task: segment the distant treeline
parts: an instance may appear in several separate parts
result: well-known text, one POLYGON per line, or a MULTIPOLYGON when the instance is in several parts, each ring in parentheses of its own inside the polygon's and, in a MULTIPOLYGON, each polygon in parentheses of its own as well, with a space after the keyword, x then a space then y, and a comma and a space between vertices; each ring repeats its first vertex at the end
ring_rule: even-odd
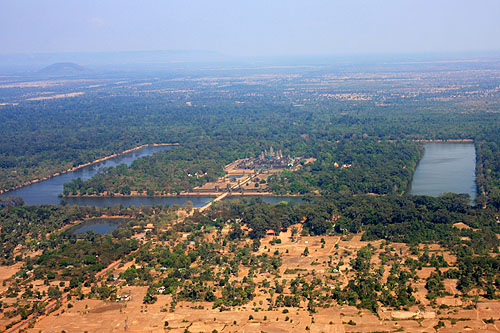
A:
MULTIPOLYGON (((500 114, 488 111, 499 107, 498 97, 489 97, 489 104, 482 103, 482 96, 476 95, 465 100, 439 99, 440 92, 433 99, 420 97, 402 98, 391 93, 396 87, 373 83, 369 91, 381 91, 384 102, 373 100, 338 100, 322 98, 312 91, 303 90, 293 98, 286 98, 285 89, 291 87, 301 88, 304 82, 298 80, 294 83, 284 80, 273 86, 264 84, 228 86, 226 94, 206 87, 198 91, 191 104, 186 105, 186 95, 138 93, 132 96, 114 94, 112 90, 66 99, 22 103, 15 107, 4 107, 0 113, 3 134, 0 139, 0 188, 9 188, 33 179, 43 177, 104 156, 147 143, 180 142, 180 146, 169 151, 136 161, 129 167, 117 167, 86 182, 76 181, 66 187, 66 193, 90 193, 144 191, 157 191, 174 193, 200 185, 221 175, 223 165, 238 158, 254 156, 271 146, 293 156, 316 157, 317 161, 293 175, 285 174, 272 180, 273 190, 278 193, 305 193, 313 191, 332 193, 343 191, 354 193, 402 193, 407 187, 420 154, 420 148, 409 141, 415 139, 474 139, 478 148, 478 185, 493 204, 498 205, 498 139, 500 131, 500 114), (340 169, 333 166, 334 162, 352 164, 351 168, 340 169), (307 100, 302 107, 293 106, 298 98, 307 100), (206 173, 203 178, 189 177, 192 173, 206 173), (255 92, 260 97, 250 98, 255 92)), ((179 89, 192 89, 196 83, 188 81, 177 83, 179 89)), ((354 93, 367 88, 365 83, 344 88, 354 93)), ((489 88, 488 78, 482 78, 481 87, 489 88)), ((485 199, 480 195, 478 202, 484 203, 485 199)))
POLYGON ((496 210, 491 208, 486 209, 471 207, 468 195, 450 194, 438 197, 422 196, 394 196, 348 195, 338 194, 319 197, 306 197, 306 202, 296 205, 285 203, 273 205, 266 204, 259 199, 238 199, 217 203, 209 214, 211 218, 231 219, 245 225, 250 229, 249 234, 250 238, 263 238, 270 229, 276 232, 288 229, 293 224, 302 223, 305 234, 315 235, 353 233, 363 232, 363 240, 385 239, 389 241, 415 244, 423 242, 439 242, 451 247, 462 242, 461 237, 470 237, 469 244, 480 254, 496 249, 500 242, 494 233, 500 233, 500 227, 495 219, 496 210), (473 228, 479 228, 480 232, 471 229, 459 230, 452 225, 460 221, 473 228))

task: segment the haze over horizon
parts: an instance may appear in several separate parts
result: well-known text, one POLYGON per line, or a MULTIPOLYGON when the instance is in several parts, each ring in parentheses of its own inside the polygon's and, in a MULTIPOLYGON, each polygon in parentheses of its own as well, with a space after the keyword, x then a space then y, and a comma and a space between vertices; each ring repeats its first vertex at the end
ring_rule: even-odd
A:
POLYGON ((424 53, 500 51, 500 19, 500 1, 484 0, 475 2, 446 0, 416 2, 391 0, 383 1, 291 1, 277 0, 269 3, 259 0, 248 3, 235 3, 227 1, 171 1, 165 2, 149 0, 139 2, 110 0, 100 1, 70 2, 59 0, 38 1, 22 0, 0 4, 0 29, 6 33, 0 35, 1 54, 31 53, 142 51, 149 50, 205 50, 228 56, 281 56, 359 54, 424 53))

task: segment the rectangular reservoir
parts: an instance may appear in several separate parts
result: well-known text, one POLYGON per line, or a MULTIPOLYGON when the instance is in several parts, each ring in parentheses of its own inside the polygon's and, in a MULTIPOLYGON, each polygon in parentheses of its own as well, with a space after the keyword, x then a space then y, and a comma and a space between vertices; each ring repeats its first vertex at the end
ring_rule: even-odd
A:
POLYGON ((474 200, 476 196, 476 177, 475 173, 476 155, 475 147, 473 143, 428 143, 424 145, 425 151, 423 157, 419 163, 414 174, 410 193, 416 195, 421 195, 438 196, 441 194, 449 192, 461 194, 465 193, 470 195, 471 200, 474 200))

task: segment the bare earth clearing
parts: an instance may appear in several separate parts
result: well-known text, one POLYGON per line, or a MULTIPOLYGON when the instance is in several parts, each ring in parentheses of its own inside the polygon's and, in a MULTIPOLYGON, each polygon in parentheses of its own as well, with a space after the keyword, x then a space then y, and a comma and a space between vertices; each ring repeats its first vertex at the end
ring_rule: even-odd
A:
MULTIPOLYGON (((214 330, 221 332, 300 332, 309 329, 313 332, 370 332, 379 331, 432 332, 440 319, 445 325, 439 332, 498 332, 496 322, 487 325, 482 319, 498 318, 500 313, 500 302, 480 299, 477 309, 463 309, 468 301, 454 296, 440 297, 436 303, 447 307, 433 308, 425 297, 425 280, 418 280, 415 296, 422 302, 420 306, 415 305, 406 310, 380 308, 377 314, 364 309, 334 303, 328 308, 318 308, 316 313, 309 313, 305 302, 301 302, 300 307, 277 308, 267 311, 269 295, 257 289, 257 294, 252 302, 222 312, 212 308, 212 302, 179 302, 173 312, 169 311, 171 295, 159 295, 156 304, 145 305, 142 301, 148 287, 126 286, 118 280, 118 295, 131 295, 130 300, 117 302, 102 301, 93 299, 71 300, 72 308, 68 308, 67 304, 39 321, 28 332, 111 332, 185 332, 210 332, 214 330)), ((300 275, 308 279, 313 276, 335 275, 339 283, 345 285, 352 276, 350 261, 355 257, 358 250, 369 243, 360 240, 360 235, 351 236, 297 237, 292 239, 291 227, 288 232, 283 232, 276 236, 269 234, 261 243, 259 253, 280 251, 281 256, 280 279, 290 281, 300 275), (344 263, 338 271, 332 269, 340 260, 344 263), (302 255, 307 246, 309 256, 302 255), (330 257, 334 265, 328 264, 330 257), (280 239, 281 244, 272 240, 280 239)), ((377 266, 382 265, 379 255, 387 251, 402 258, 412 257, 406 244, 394 243, 384 246, 383 241, 369 242, 375 249, 372 262, 377 266)), ((428 246, 430 253, 443 253, 447 261, 452 265, 455 258, 436 245, 428 246)), ((417 272, 420 279, 428 277, 435 268, 425 267, 417 272)), ((453 294, 457 293, 455 280, 446 280, 446 289, 453 294)), ((254 280, 258 285, 265 279, 273 279, 270 274, 260 274, 254 280)), ((132 262, 115 270, 114 274, 124 271, 132 262)), ((386 265, 386 276, 391 266, 386 265)), ((298 224, 299 233, 302 225, 298 224)))

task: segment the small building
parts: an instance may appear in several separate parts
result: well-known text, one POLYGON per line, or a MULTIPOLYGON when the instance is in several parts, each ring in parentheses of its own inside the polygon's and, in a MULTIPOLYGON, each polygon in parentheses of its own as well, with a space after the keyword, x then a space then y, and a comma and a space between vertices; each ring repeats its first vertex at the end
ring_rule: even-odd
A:
POLYGON ((123 301, 129 301, 131 300, 131 296, 129 295, 119 295, 116 297, 116 301, 118 302, 123 301))

